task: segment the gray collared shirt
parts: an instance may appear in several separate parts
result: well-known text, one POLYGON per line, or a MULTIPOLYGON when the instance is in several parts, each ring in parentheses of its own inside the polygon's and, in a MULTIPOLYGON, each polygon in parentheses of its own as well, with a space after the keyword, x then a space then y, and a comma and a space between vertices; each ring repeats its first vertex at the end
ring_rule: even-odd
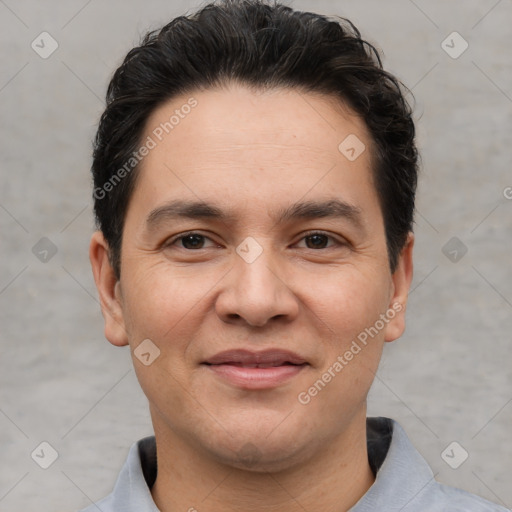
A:
MULTIPOLYGON (((365 494, 349 512, 484 512, 511 512, 511 511, 465 491, 443 485, 435 481, 434 476, 428 464, 410 442, 405 432, 397 422, 389 418, 367 418, 367 436, 369 463, 377 479, 365 494)), ((159 512, 152 498, 150 489, 156 479, 156 447, 154 436, 141 439, 131 447, 126 461, 120 473, 112 493, 105 498, 85 509, 81 512, 159 512)))

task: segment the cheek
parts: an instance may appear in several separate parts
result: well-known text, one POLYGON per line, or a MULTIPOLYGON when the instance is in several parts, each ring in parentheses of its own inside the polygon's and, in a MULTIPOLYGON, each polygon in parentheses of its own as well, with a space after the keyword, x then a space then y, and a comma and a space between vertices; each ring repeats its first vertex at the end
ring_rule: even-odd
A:
POLYGON ((123 284, 123 311, 132 353, 133 364, 140 384, 152 406, 163 411, 168 408, 179 413, 183 417, 191 413, 183 407, 183 390, 189 388, 190 369, 186 355, 190 340, 194 339, 196 329, 200 326, 201 302, 208 284, 203 282, 204 287, 198 286, 200 279, 180 276, 179 272, 170 273, 166 263, 148 264, 144 262, 127 260, 125 276, 129 276, 123 284), (137 356, 139 344, 150 339, 151 363, 147 365, 137 356), (153 361, 153 353, 157 355, 153 361))
POLYGON ((123 294, 126 298, 123 305, 125 316, 125 322, 130 331, 129 337, 133 338, 142 336, 159 340, 166 338, 176 338, 175 331, 183 329, 200 310, 202 301, 215 282, 213 275, 203 272, 191 276, 190 269, 184 268, 180 271, 179 267, 171 272, 167 262, 159 262, 154 265, 149 265, 139 261, 139 266, 135 260, 130 274, 130 265, 126 264, 127 274, 131 276, 123 285, 123 294))
MULTIPOLYGON (((365 329, 373 325, 380 315, 387 310, 390 291, 390 281, 387 276, 375 271, 362 272, 354 266, 348 265, 337 269, 333 269, 327 274, 323 276, 316 275, 313 279, 298 278, 297 282, 301 282, 305 305, 321 319, 333 336, 339 335, 346 342, 348 337, 355 337, 365 329)), ((343 347, 338 345, 339 350, 343 347)), ((340 338, 337 338, 339 345, 340 338)))
MULTIPOLYGON (((147 265, 140 261, 138 267, 134 261, 132 273, 128 270, 130 266, 126 265, 130 279, 124 283, 123 295, 127 298, 122 305, 134 365, 138 379, 148 399, 156 405, 172 403, 173 410, 181 410, 184 389, 190 389, 192 375, 191 371, 194 367, 193 350, 195 340, 206 338, 201 332, 205 324, 205 317, 208 313, 208 294, 219 280, 219 273, 195 271, 193 275, 189 267, 175 268, 171 273, 168 262, 159 262, 153 265, 147 265), (138 360, 136 350, 140 343, 147 338, 155 345, 158 357, 147 367, 138 360)), ((207 335, 213 335, 210 329, 207 335)))
MULTIPOLYGON (((356 406, 364 400, 375 376, 382 353, 386 323, 380 316, 387 313, 390 283, 384 274, 373 272, 362 273, 353 267, 348 267, 326 279, 312 280, 307 286, 309 301, 308 306, 320 321, 316 323, 322 331, 323 342, 321 363, 310 383, 313 395, 318 392, 322 396, 315 400, 317 407, 321 404, 337 407, 341 403, 356 406), (325 383, 325 391, 322 382, 325 383)), ((302 390, 309 394, 308 389, 302 390)))

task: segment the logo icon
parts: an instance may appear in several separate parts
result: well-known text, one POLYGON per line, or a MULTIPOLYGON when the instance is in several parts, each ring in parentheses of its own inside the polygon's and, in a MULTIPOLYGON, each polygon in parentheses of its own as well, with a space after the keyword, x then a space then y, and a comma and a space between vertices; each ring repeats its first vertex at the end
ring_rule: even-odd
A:
POLYGON ((441 458, 453 469, 457 469, 469 458, 469 454, 458 442, 454 441, 449 444, 441 454, 441 458))
POLYGON ((160 349, 149 339, 145 339, 140 343, 134 351, 134 355, 146 366, 151 365, 160 355, 160 349))
POLYGON ((452 237, 442 248, 443 254, 453 263, 457 263, 465 256, 468 251, 468 247, 457 237, 452 237))
POLYGON ((457 59, 469 48, 469 44, 458 32, 454 31, 449 35, 447 37, 441 44, 442 49, 453 59, 457 59))
POLYGON ((45 59, 49 58, 57 49, 59 46, 57 42, 48 32, 44 31, 34 39, 31 44, 32 49, 42 58, 45 59))
POLYGON ((252 237, 247 237, 237 246, 236 250, 237 254, 241 257, 248 263, 252 263, 262 254, 263 250, 262 246, 252 237))
POLYGON ((32 248, 32 253, 43 263, 47 263, 58 251, 57 247, 51 240, 46 237, 42 237, 32 248))
POLYGON ((353 162, 365 151, 366 147, 364 143, 354 134, 350 134, 342 141, 338 147, 339 151, 350 161, 353 162))
POLYGON ((39 444, 31 453, 31 458, 43 469, 47 469, 56 461, 58 457, 58 453, 48 442, 44 441, 39 444))
POLYGON ((238 459, 243 465, 247 467, 251 467, 255 465, 261 458, 262 454, 258 447, 251 443, 247 443, 237 452, 238 459))

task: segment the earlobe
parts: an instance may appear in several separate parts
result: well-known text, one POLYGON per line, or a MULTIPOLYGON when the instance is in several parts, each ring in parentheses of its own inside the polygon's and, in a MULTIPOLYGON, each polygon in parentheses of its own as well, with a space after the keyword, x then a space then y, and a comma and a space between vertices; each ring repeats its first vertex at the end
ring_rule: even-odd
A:
POLYGON ((405 245, 401 252, 397 266, 392 276, 392 287, 393 291, 389 306, 389 311, 393 310, 396 313, 386 327, 385 338, 385 342, 390 342, 399 338, 405 330, 405 317, 407 301, 410 287, 413 275, 413 256, 414 234, 410 231, 405 245))
POLYGON ((123 346, 128 344, 128 339, 125 328, 123 314, 122 304, 120 299, 119 286, 120 284, 111 265, 109 257, 109 246, 101 232, 97 231, 92 235, 89 250, 89 256, 96 285, 99 295, 101 308, 105 324, 105 335, 108 341, 114 345, 119 346, 123 346))

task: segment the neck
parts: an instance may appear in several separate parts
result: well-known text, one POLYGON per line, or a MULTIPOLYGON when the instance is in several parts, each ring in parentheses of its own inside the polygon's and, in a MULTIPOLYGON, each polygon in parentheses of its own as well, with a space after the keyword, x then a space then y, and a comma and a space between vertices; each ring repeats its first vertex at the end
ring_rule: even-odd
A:
POLYGON ((259 472, 242 470, 221 464, 199 453, 188 444, 168 432, 155 429, 158 459, 157 478, 151 490, 155 503, 161 512, 191 511, 230 512, 240 511, 295 512, 306 510, 322 510, 326 512, 348 511, 367 491, 375 479, 368 462, 366 439, 366 418, 358 418, 350 428, 311 459, 305 460, 299 465, 277 472, 259 472))

